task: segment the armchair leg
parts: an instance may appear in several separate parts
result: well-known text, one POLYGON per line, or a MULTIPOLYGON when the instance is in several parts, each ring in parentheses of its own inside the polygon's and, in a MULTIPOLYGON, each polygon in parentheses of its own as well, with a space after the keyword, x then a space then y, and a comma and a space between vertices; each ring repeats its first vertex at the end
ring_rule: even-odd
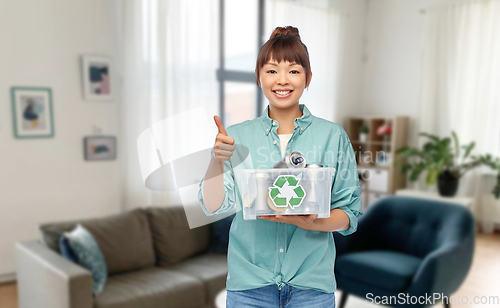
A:
MULTIPOLYGON (((344 308, 346 302, 349 294, 345 292, 342 292, 342 295, 340 300, 340 304, 339 308, 344 308)), ((447 306, 446 308, 448 308, 447 306)))

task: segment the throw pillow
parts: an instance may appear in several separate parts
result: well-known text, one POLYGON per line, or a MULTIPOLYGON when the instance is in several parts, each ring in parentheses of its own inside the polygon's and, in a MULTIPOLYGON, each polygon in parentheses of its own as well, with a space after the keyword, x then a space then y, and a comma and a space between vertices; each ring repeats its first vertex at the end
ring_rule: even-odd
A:
POLYGON ((66 236, 62 235, 60 238, 59 244, 59 248, 62 256, 68 260, 78 264, 78 261, 77 257, 71 247, 68 239, 66 236))
POLYGON ((212 229, 210 243, 210 247, 209 251, 215 253, 227 253, 228 249, 229 237, 229 233, 232 222, 236 214, 232 215, 212 223, 212 229))
POLYGON ((72 231, 68 233, 64 233, 64 235, 68 240, 71 248, 75 254, 78 260, 78 264, 90 271, 92 275, 93 287, 93 292, 95 296, 101 293, 107 280, 107 269, 105 261, 101 251, 92 234, 81 225, 77 224, 76 228, 72 231))

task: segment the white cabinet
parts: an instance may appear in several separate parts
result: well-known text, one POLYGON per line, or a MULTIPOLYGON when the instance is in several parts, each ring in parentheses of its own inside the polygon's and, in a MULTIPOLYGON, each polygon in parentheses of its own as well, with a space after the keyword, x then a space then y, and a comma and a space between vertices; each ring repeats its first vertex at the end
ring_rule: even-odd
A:
POLYGON ((358 168, 358 170, 362 175, 363 179, 366 180, 367 187, 370 192, 389 193, 389 181, 390 177, 389 174, 389 170, 385 169, 375 168, 358 168))
POLYGON ((390 194, 390 182, 389 184, 390 178, 389 169, 377 168, 358 167, 358 171, 361 175, 362 179, 360 182, 362 188, 363 194, 362 192, 363 200, 362 198, 363 206, 362 211, 366 210, 372 203, 390 194))
POLYGON ((369 187, 370 191, 373 191, 387 193, 389 188, 389 171, 385 169, 372 169, 372 176, 370 180, 369 181, 369 187))

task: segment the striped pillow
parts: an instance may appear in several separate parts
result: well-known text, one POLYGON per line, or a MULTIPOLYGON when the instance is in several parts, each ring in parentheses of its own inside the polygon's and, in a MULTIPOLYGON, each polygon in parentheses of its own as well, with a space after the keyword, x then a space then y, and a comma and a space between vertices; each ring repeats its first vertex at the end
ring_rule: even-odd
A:
POLYGON ((93 287, 93 291, 94 295, 98 295, 103 291, 107 278, 107 269, 105 261, 101 251, 97 243, 91 233, 81 225, 77 224, 76 228, 73 231, 64 233, 63 236, 68 239, 69 245, 76 256, 78 261, 78 264, 90 271, 92 275, 93 287))

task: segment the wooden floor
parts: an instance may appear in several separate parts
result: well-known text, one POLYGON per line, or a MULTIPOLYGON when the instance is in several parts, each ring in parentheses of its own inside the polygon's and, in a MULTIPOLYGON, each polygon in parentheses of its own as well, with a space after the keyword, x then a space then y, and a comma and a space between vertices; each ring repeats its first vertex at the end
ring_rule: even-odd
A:
MULTIPOLYGON (((457 292, 453 295, 456 300, 459 295, 462 300, 466 297, 470 303, 452 303, 450 307, 463 308, 496 308, 500 307, 500 303, 491 302, 482 304, 476 304, 472 303, 476 295, 484 301, 488 300, 490 296, 500 298, 500 233, 492 234, 479 233, 477 237, 475 254, 472 267, 466 280, 457 292)), ((0 284, 0 308, 18 308, 17 297, 17 289, 16 284, 0 284)), ((362 298, 357 298, 350 296, 346 304, 346 308, 372 308, 377 306, 368 302, 362 298)), ((337 307, 338 308, 341 292, 336 292, 337 307)), ((435 307, 442 307, 440 304, 435 307)))
POLYGON ((17 294, 17 289, 16 284, 0 284, 0 307, 3 308, 16 308, 18 307, 17 294))

